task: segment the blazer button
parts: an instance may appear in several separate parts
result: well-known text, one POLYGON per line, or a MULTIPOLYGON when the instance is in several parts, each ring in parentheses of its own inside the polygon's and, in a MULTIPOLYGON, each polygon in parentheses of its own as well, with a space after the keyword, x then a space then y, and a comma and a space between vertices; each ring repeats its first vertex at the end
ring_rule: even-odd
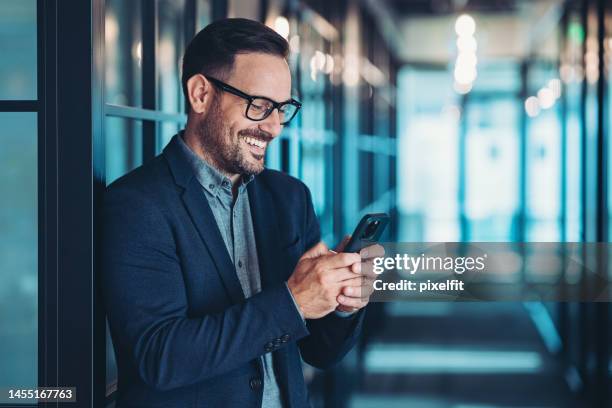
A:
POLYGON ((265 345, 264 350, 267 352, 273 351, 274 349, 274 344, 271 342, 269 342, 265 345))
POLYGON ((251 378, 249 384, 251 389, 253 390, 257 390, 261 388, 262 384, 262 380, 259 378, 254 377, 256 378, 251 378))
POLYGON ((289 341, 290 337, 288 334, 286 334, 282 336, 281 339, 282 342, 285 343, 289 341))

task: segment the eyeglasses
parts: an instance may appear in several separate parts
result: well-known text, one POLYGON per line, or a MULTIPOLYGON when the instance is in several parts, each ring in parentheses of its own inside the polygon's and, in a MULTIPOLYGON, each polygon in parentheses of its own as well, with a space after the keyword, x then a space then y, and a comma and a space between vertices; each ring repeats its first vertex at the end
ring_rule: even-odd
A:
POLYGON ((298 112, 302 105, 301 103, 293 98, 284 102, 277 102, 269 98, 262 96, 255 96, 249 95, 213 77, 205 76, 208 80, 217 86, 222 90, 247 100, 248 104, 245 113, 247 118, 254 121, 261 121, 265 119, 272 113, 274 109, 278 109, 281 125, 287 125, 298 112))

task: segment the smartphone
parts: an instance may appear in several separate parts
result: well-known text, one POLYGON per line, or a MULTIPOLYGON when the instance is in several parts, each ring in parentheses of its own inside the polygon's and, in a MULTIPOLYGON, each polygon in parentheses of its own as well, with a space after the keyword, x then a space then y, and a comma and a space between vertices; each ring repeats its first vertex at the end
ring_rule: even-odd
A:
POLYGON ((345 247, 343 252, 359 252, 364 247, 377 243, 379 239, 390 220, 390 216, 385 213, 377 213, 373 214, 367 214, 362 218, 352 234, 351 238, 345 247))

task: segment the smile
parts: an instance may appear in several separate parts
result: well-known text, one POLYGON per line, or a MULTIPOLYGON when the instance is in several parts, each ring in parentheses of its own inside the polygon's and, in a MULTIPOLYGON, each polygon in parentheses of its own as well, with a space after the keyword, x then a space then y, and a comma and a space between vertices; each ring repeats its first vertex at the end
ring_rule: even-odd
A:
POLYGON ((251 137, 246 136, 244 139, 247 144, 258 147, 262 149, 266 147, 267 143, 267 142, 251 137))

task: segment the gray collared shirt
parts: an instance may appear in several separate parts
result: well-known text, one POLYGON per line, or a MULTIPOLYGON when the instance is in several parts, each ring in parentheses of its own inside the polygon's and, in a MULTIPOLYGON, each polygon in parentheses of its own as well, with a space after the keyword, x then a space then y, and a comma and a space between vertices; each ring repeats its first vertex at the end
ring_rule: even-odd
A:
MULTIPOLYGON (((261 280, 254 232, 248 196, 246 186, 252 181, 253 176, 243 177, 239 185, 235 201, 232 192, 232 184, 230 180, 194 153, 183 140, 182 131, 178 138, 183 152, 191 166, 209 204, 225 244, 238 276, 245 298, 249 297, 261 291, 261 280)), ((264 374, 262 408, 272 408, 283 407, 280 392, 273 368, 273 356, 271 352, 265 354, 262 358, 264 374)))

